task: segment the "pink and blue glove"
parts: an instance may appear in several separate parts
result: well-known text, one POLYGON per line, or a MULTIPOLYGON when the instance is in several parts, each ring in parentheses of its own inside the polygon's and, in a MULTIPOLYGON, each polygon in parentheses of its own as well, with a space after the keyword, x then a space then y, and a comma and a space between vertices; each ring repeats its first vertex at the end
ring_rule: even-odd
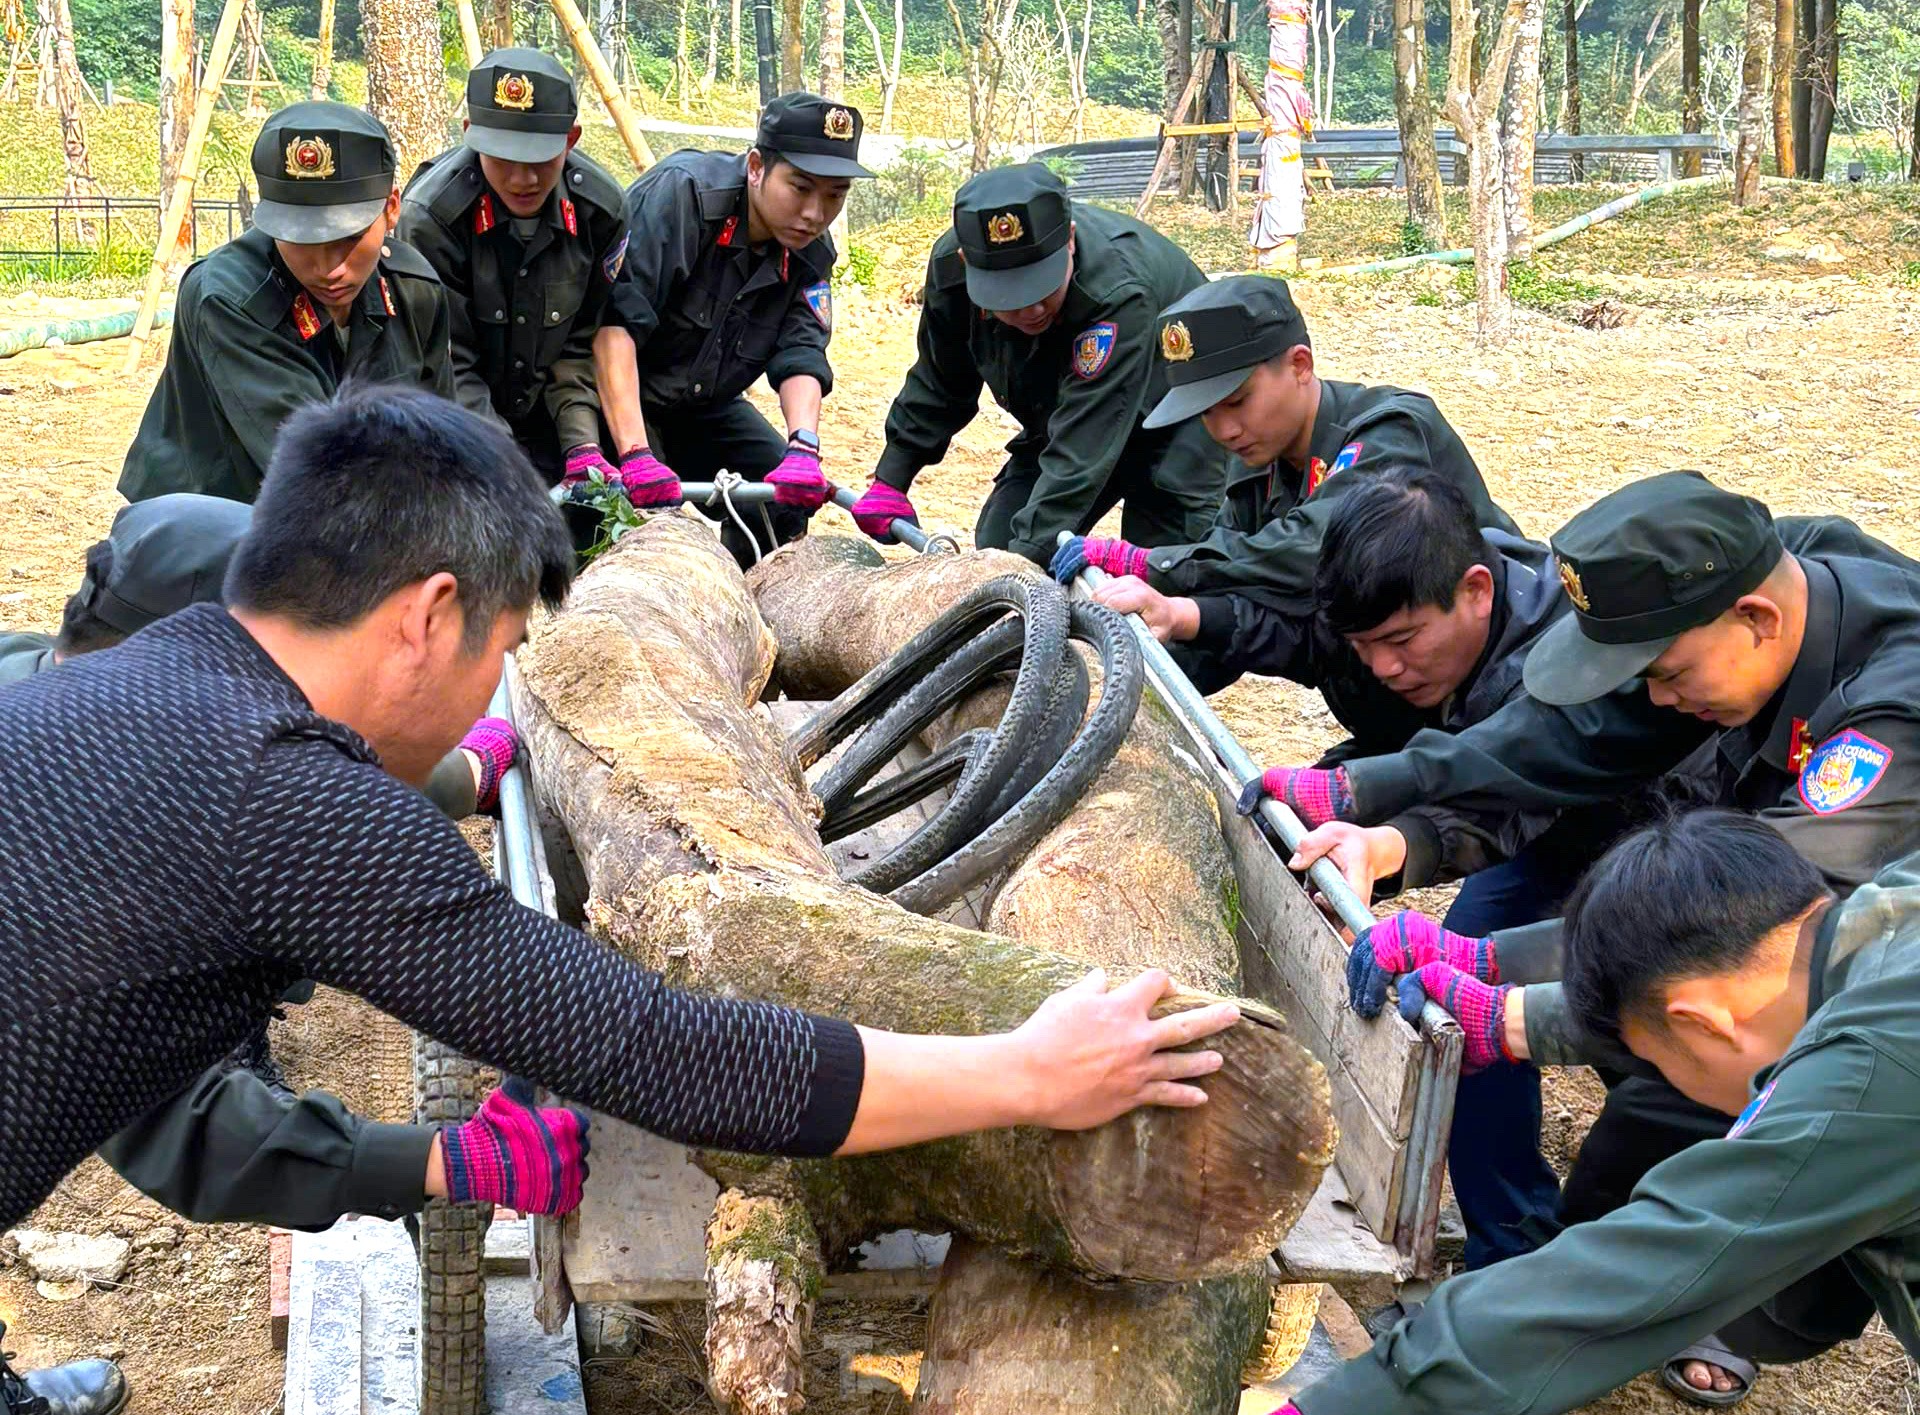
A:
POLYGON ((608 484, 617 485, 622 481, 619 471, 606 459, 596 444, 582 444, 569 450, 566 459, 562 485, 570 490, 587 484, 596 471, 608 484))
POLYGON ((892 543, 894 539, 891 528, 894 520, 903 520, 915 526, 919 524, 915 509, 906 495, 898 489, 876 480, 850 509, 850 513, 861 531, 883 543, 892 543))
POLYGON ((802 445, 795 443, 789 445, 785 458, 765 478, 766 483, 775 487, 775 504, 802 510, 810 514, 818 510, 831 495, 832 488, 822 473, 818 453, 802 445))
POLYGON ((624 455, 618 473, 618 478, 630 503, 637 509, 655 510, 677 506, 682 500, 681 484, 675 473, 643 445, 632 449, 624 455))
POLYGON ((588 1172, 589 1116, 573 1107, 536 1107, 530 1083, 510 1076, 486 1100, 472 1121, 443 1128, 441 1136, 449 1196, 454 1202, 504 1205, 523 1213, 563 1216, 579 1206, 588 1172))
POLYGON ((1235 807, 1242 816, 1254 816, 1263 799, 1270 798, 1288 805, 1309 829, 1351 816, 1354 803, 1345 767, 1330 769, 1276 767, 1269 769, 1242 789, 1235 807))
POLYGON ((1049 564, 1049 572, 1059 583, 1068 584, 1089 564, 1113 576, 1131 576, 1146 579, 1148 571, 1148 550, 1119 539, 1073 536, 1056 550, 1049 564))
POLYGON ((1376 1018, 1384 1006, 1388 984, 1396 977, 1413 972, 1429 963, 1442 962, 1485 983, 1498 983, 1499 976, 1493 939, 1471 937, 1447 930, 1420 913, 1408 911, 1393 915, 1361 933, 1351 948, 1346 972, 1352 1009, 1364 1018, 1376 1018))
POLYGON ((1512 985, 1490 985, 1442 961, 1426 964, 1398 981, 1398 1008, 1404 1019, 1414 1024, 1429 997, 1461 1026, 1465 1039, 1461 1072, 1468 1075, 1498 1063, 1516 1061, 1506 1045, 1506 1006, 1512 985))
POLYGON ((500 779, 515 764, 521 743, 512 724, 506 719, 490 716, 479 719, 458 744, 460 749, 474 756, 480 765, 480 776, 476 791, 476 812, 487 812, 498 808, 500 779))

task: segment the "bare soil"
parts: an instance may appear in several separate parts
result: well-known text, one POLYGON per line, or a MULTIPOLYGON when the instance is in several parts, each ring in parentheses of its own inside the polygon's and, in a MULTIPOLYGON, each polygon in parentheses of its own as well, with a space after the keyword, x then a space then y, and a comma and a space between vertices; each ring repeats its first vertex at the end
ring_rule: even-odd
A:
MULTIPOLYGON (((1303 280, 1296 285, 1326 375, 1430 390, 1475 453, 1496 495, 1531 534, 1544 536, 1587 500, 1647 471, 1689 465, 1764 499, 1778 512, 1843 514, 1913 553, 1920 500, 1920 393, 1912 379, 1920 295, 1871 260, 1865 270, 1757 261, 1737 252, 1722 266, 1612 279, 1629 311, 1625 326, 1597 333, 1544 313, 1523 312, 1521 339, 1505 351, 1478 351, 1447 272, 1385 281, 1303 280)), ((37 1225, 134 1237, 171 1223, 183 1241, 134 1267, 125 1286, 57 1305, 39 1299, 20 1267, 0 1268, 0 1313, 26 1368, 100 1352, 121 1358, 136 1388, 133 1415, 187 1407, 207 1415, 263 1415, 278 1404, 282 1364, 267 1343, 265 1240, 260 1230, 181 1225, 92 1162, 75 1173, 34 1220, 37 1225)), ((79 578, 83 555, 120 505, 112 487, 153 377, 120 378, 122 343, 25 354, 0 365, 0 625, 49 631, 79 578)), ((838 385, 822 426, 829 475, 861 486, 879 451, 886 408, 913 353, 914 309, 883 278, 880 293, 843 296, 835 345, 838 385)), ((349 998, 325 995, 277 1026, 277 1043, 299 1082, 330 1087, 383 1120, 404 1118, 408 1098, 405 1031, 349 998)), ((918 1341, 917 1307, 823 1309, 811 1409, 831 1415, 903 1410, 918 1341)), ((1911 1369, 1895 1342, 1877 1328, 1864 1341, 1797 1368, 1768 1371, 1747 1409, 1757 1412, 1907 1412, 1915 1400, 1911 1369)), ((599 1363, 587 1374, 598 1412, 699 1412, 697 1324, 666 1313, 656 1348, 641 1362, 599 1363)), ((1309 760, 1338 734, 1318 697, 1272 681, 1247 680, 1220 699, 1224 714, 1258 759, 1274 763, 1309 760)), ((924 524, 966 537, 1013 426, 989 407, 912 489, 924 524)), ((1597 1109, 1598 1084, 1582 1072, 1548 1078, 1548 1154, 1564 1164, 1597 1109)), ((1680 1408, 1645 1378, 1589 1409, 1613 1415, 1680 1408)), ((48 317, 45 308, 0 304, 0 326, 48 317)), ((852 532, 842 513, 827 510, 820 529, 852 532)))

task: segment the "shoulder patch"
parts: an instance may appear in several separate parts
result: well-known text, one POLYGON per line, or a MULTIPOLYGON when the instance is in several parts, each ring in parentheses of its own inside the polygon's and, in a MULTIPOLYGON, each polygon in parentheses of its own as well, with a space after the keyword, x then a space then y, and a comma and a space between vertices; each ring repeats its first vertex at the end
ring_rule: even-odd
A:
POLYGON ((623 231, 616 246, 602 261, 603 273, 610 282, 617 279, 624 263, 624 259, 627 252, 630 238, 629 234, 623 231))
POLYGON ((1851 807, 1866 797, 1884 775, 1894 755, 1888 747, 1851 728, 1827 740, 1814 751, 1799 775, 1798 794, 1803 804, 1816 814, 1833 814, 1851 807))
POLYGON ((1749 1129, 1769 1100, 1777 1084, 1777 1077, 1768 1083, 1743 1109, 1727 1133, 1727 1139, 1737 1138, 1749 1129))
POLYGON ((1073 371, 1081 379, 1092 379, 1102 372, 1111 359, 1117 339, 1117 325, 1111 321, 1103 321, 1093 325, 1076 336, 1073 346, 1073 371))
POLYGON ((804 287, 803 294, 806 303, 823 329, 832 332, 832 308, 829 281, 822 280, 804 287))
POLYGON ((1326 474, 1329 478, 1353 467, 1361 456, 1364 446, 1363 442, 1355 441, 1344 446, 1337 455, 1326 474))

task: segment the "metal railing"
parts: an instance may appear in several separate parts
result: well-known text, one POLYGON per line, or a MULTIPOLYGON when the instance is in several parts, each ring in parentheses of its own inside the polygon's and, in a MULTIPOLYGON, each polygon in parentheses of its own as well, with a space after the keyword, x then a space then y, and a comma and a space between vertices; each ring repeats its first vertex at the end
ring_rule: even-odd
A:
MULTIPOLYGON (((0 196, 0 261, 60 260, 122 249, 149 256, 157 241, 163 206, 157 198, 104 195, 67 198, 55 196, 0 196)), ((188 246, 194 258, 243 232, 248 214, 238 200, 197 199, 188 229, 188 246)))

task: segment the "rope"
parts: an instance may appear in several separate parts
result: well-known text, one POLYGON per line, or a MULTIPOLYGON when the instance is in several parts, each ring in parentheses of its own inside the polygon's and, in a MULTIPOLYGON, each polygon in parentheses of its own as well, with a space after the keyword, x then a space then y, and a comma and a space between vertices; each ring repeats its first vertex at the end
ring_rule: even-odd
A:
MULTIPOLYGON (((713 480, 714 490, 705 504, 710 507, 719 504, 751 546, 755 565, 759 564, 762 558, 759 539, 749 529, 732 500, 731 493, 734 488, 745 483, 746 478, 729 470, 722 469, 715 472, 713 480)), ((768 530, 768 544, 772 543, 774 538, 770 520, 763 505, 759 510, 768 530)))

